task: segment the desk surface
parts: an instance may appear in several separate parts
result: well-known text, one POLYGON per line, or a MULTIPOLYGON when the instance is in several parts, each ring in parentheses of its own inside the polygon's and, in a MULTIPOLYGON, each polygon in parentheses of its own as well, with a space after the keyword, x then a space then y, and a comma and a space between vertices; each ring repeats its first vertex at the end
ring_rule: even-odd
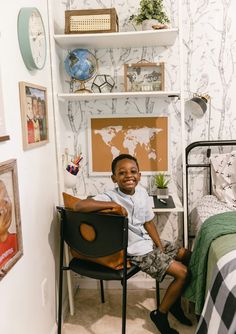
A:
POLYGON ((175 208, 155 208, 154 205, 153 196, 149 196, 150 200, 153 210, 153 212, 158 213, 163 213, 168 212, 166 213, 177 212, 184 212, 183 207, 180 200, 177 195, 173 193, 174 194, 169 194, 172 196, 175 206, 175 208))

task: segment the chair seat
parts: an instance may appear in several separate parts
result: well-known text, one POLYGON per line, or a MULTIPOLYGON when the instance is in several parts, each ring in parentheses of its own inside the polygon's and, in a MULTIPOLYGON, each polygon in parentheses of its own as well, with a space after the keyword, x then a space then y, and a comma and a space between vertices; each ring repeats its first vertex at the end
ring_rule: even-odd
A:
MULTIPOLYGON (((112 269, 108 267, 89 261, 73 258, 70 262, 69 266, 70 270, 71 270, 81 275, 92 278, 96 279, 109 280, 122 280, 123 276, 123 268, 122 270, 118 270, 112 269)), ((131 277, 135 274, 140 271, 139 267, 135 265, 133 265, 129 268, 127 268, 127 279, 131 277)))

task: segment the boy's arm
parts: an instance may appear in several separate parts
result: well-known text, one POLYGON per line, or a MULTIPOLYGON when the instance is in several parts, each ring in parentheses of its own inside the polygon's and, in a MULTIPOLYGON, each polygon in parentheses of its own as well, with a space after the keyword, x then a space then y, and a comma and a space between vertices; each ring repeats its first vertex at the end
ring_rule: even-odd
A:
POLYGON ((115 213, 119 211, 120 212, 124 215, 127 216, 127 212, 125 208, 113 201, 99 201, 92 199, 85 199, 83 200, 79 200, 75 205, 75 211, 84 212, 92 212, 99 211, 103 210, 103 212, 106 212, 106 210, 109 210, 109 213, 115 213))
POLYGON ((164 248, 163 247, 158 233, 153 220, 150 221, 145 223, 144 226, 144 227, 153 241, 156 246, 159 247, 162 252, 164 252, 164 248))

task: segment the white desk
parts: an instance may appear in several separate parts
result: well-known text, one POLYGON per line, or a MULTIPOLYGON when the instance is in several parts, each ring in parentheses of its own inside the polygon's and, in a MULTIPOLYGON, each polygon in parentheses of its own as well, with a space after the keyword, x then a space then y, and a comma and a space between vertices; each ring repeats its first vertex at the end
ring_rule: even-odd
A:
POLYGON ((153 208, 153 212, 158 213, 173 213, 182 212, 184 211, 183 208, 182 204, 179 198, 176 193, 171 193, 170 195, 172 196, 175 206, 175 208, 154 208, 154 205, 153 198, 151 195, 150 198, 151 204, 153 208))

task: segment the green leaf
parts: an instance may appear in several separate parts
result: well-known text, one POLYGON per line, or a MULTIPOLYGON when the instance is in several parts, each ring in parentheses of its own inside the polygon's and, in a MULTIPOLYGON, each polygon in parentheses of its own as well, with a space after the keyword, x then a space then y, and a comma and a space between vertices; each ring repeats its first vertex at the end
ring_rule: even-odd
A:
POLYGON ((164 173, 158 173, 160 174, 155 175, 155 184, 157 188, 159 188, 164 189, 162 188, 167 188, 168 185, 170 181, 164 173))

